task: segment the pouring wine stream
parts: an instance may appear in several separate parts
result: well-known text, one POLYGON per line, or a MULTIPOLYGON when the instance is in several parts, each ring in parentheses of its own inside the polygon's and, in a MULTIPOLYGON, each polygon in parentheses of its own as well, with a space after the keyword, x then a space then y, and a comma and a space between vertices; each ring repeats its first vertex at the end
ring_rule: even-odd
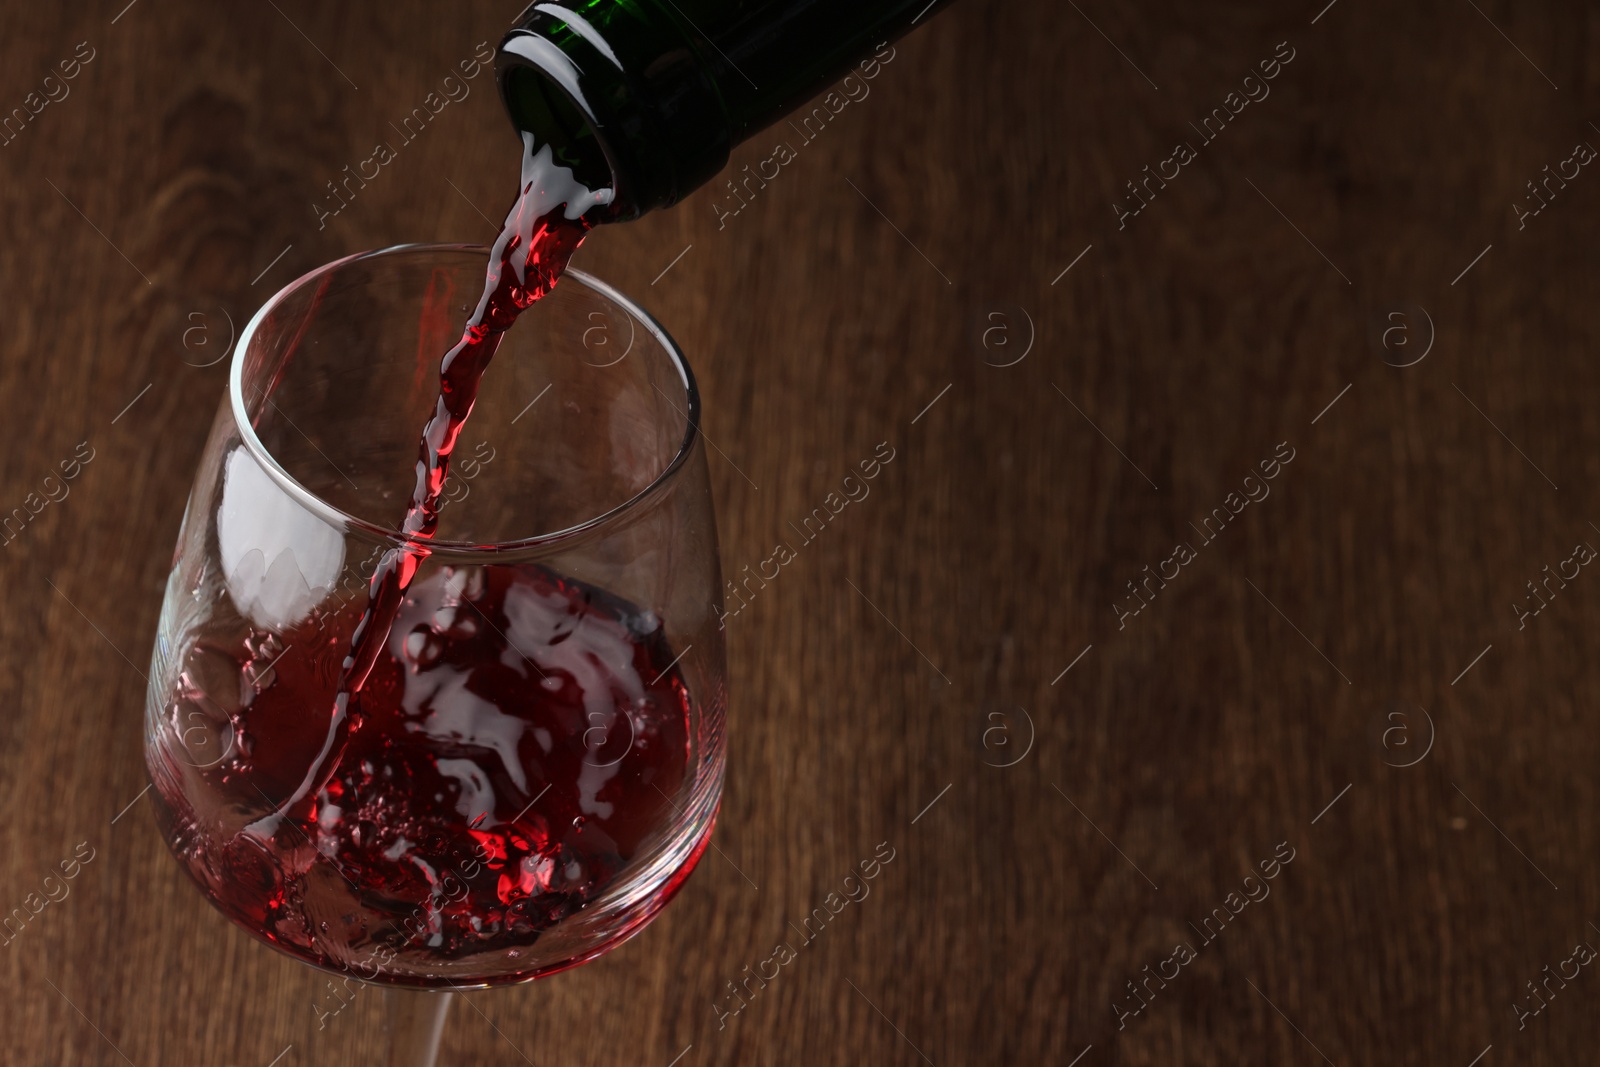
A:
POLYGON ((247 825, 245 832, 261 840, 270 839, 291 810, 321 790, 337 766, 350 733, 361 725, 350 715, 350 700, 361 691, 384 647, 408 587, 431 553, 426 544, 434 538, 452 453, 475 404, 481 380, 505 334, 523 312, 553 289, 593 223, 587 217, 590 211, 611 201, 613 189, 590 190, 576 181, 570 170, 555 163, 549 145, 537 146, 531 133, 523 133, 520 191, 491 250, 484 291, 457 344, 441 357, 439 394, 434 413, 420 436, 415 488, 399 531, 406 540, 385 552, 369 583, 369 603, 356 627, 341 670, 330 723, 321 748, 297 789, 271 813, 247 825))

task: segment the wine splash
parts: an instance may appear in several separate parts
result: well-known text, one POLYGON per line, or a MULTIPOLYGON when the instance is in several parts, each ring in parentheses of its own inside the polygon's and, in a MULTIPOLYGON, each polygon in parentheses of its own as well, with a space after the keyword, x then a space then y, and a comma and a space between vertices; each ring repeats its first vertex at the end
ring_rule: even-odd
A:
MULTIPOLYGON (((357 721, 308 803, 285 818, 271 847, 249 835, 218 837, 210 830, 232 810, 259 809, 264 795, 290 790, 324 722, 306 714, 321 701, 356 613, 352 605, 320 640, 311 620, 282 635, 295 651, 283 656, 220 637, 190 647, 173 711, 185 722, 193 708, 226 712, 234 732, 227 756, 198 771, 207 787, 189 794, 206 808, 164 813, 168 838, 192 875, 223 913, 280 948, 311 963, 422 985, 445 964, 483 953, 513 954, 599 896, 659 830, 688 774, 690 695, 658 618, 601 590, 532 565, 438 569, 407 589, 349 709, 357 721), (214 708, 224 677, 248 681, 241 707, 214 708)), ((665 890, 676 890, 691 863, 665 890)))

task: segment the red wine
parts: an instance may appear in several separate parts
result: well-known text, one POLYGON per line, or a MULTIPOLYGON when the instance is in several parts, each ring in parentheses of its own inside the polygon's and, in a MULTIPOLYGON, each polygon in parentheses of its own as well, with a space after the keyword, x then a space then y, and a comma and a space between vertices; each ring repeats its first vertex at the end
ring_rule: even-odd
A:
POLYGON ((439 394, 434 413, 420 436, 415 488, 399 530, 410 539, 406 546, 387 550, 370 578, 368 606, 357 626, 341 670, 334 705, 321 751, 283 807, 251 828, 258 835, 272 836, 289 808, 304 807, 358 723, 351 717, 350 698, 360 691, 380 655, 403 594, 429 554, 425 544, 434 537, 452 453, 476 401, 480 383, 504 335, 521 313, 552 290, 591 226, 584 213, 609 200, 610 190, 592 191, 574 182, 571 172, 554 164, 549 146, 537 146, 531 134, 524 134, 520 191, 492 249, 483 295, 463 331, 462 339, 441 358, 439 394))
MULTIPOLYGON (((441 963, 491 951, 510 958, 471 975, 476 980, 514 972, 519 951, 597 897, 658 833, 675 825, 673 800, 689 774, 689 693, 658 619, 603 591, 533 565, 438 569, 406 590, 361 690, 349 699, 353 727, 339 757, 310 802, 283 821, 270 841, 226 829, 290 796, 320 741, 324 719, 306 713, 324 700, 356 615, 309 621, 279 637, 201 640, 188 651, 170 714, 185 725, 198 709, 222 727, 214 762, 185 776, 199 781, 166 816, 169 841, 208 896, 228 916, 292 955, 368 977, 425 976, 441 963), (238 707, 218 707, 216 679, 243 679, 238 707)), ((652 903, 658 907, 688 875, 691 860, 652 903)))

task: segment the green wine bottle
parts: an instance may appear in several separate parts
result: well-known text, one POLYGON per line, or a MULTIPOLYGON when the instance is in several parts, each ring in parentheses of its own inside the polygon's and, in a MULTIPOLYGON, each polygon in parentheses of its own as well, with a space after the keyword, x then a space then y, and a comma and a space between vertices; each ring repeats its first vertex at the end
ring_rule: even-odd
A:
POLYGON ((614 195, 598 221, 628 219, 676 203, 723 169, 732 147, 787 115, 877 48, 908 32, 949 0, 564 0, 531 4, 500 43, 496 61, 499 89, 515 127, 551 147, 555 158, 589 188, 611 187, 614 195))

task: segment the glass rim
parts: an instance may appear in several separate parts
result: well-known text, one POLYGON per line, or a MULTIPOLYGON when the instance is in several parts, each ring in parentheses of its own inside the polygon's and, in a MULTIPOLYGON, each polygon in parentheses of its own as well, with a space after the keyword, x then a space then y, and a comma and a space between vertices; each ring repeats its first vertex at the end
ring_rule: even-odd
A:
POLYGON ((484 255, 486 261, 492 250, 482 244, 418 242, 393 245, 337 258, 290 281, 265 301, 241 331, 232 358, 228 386, 231 415, 245 447, 270 478, 298 504, 335 528, 365 535, 393 547, 413 549, 429 557, 479 558, 514 553, 561 544, 624 520, 666 491, 684 466, 699 437, 700 396, 692 369, 677 343, 651 314, 607 283, 577 268, 565 270, 561 279, 575 281, 617 303, 659 343, 682 380, 686 395, 686 427, 675 453, 647 485, 627 499, 600 514, 570 526, 508 541, 476 542, 441 539, 425 540, 348 513, 324 500, 291 476, 260 440, 244 406, 242 387, 246 354, 257 328, 289 295, 345 266, 364 260, 407 253, 467 253, 484 255))

